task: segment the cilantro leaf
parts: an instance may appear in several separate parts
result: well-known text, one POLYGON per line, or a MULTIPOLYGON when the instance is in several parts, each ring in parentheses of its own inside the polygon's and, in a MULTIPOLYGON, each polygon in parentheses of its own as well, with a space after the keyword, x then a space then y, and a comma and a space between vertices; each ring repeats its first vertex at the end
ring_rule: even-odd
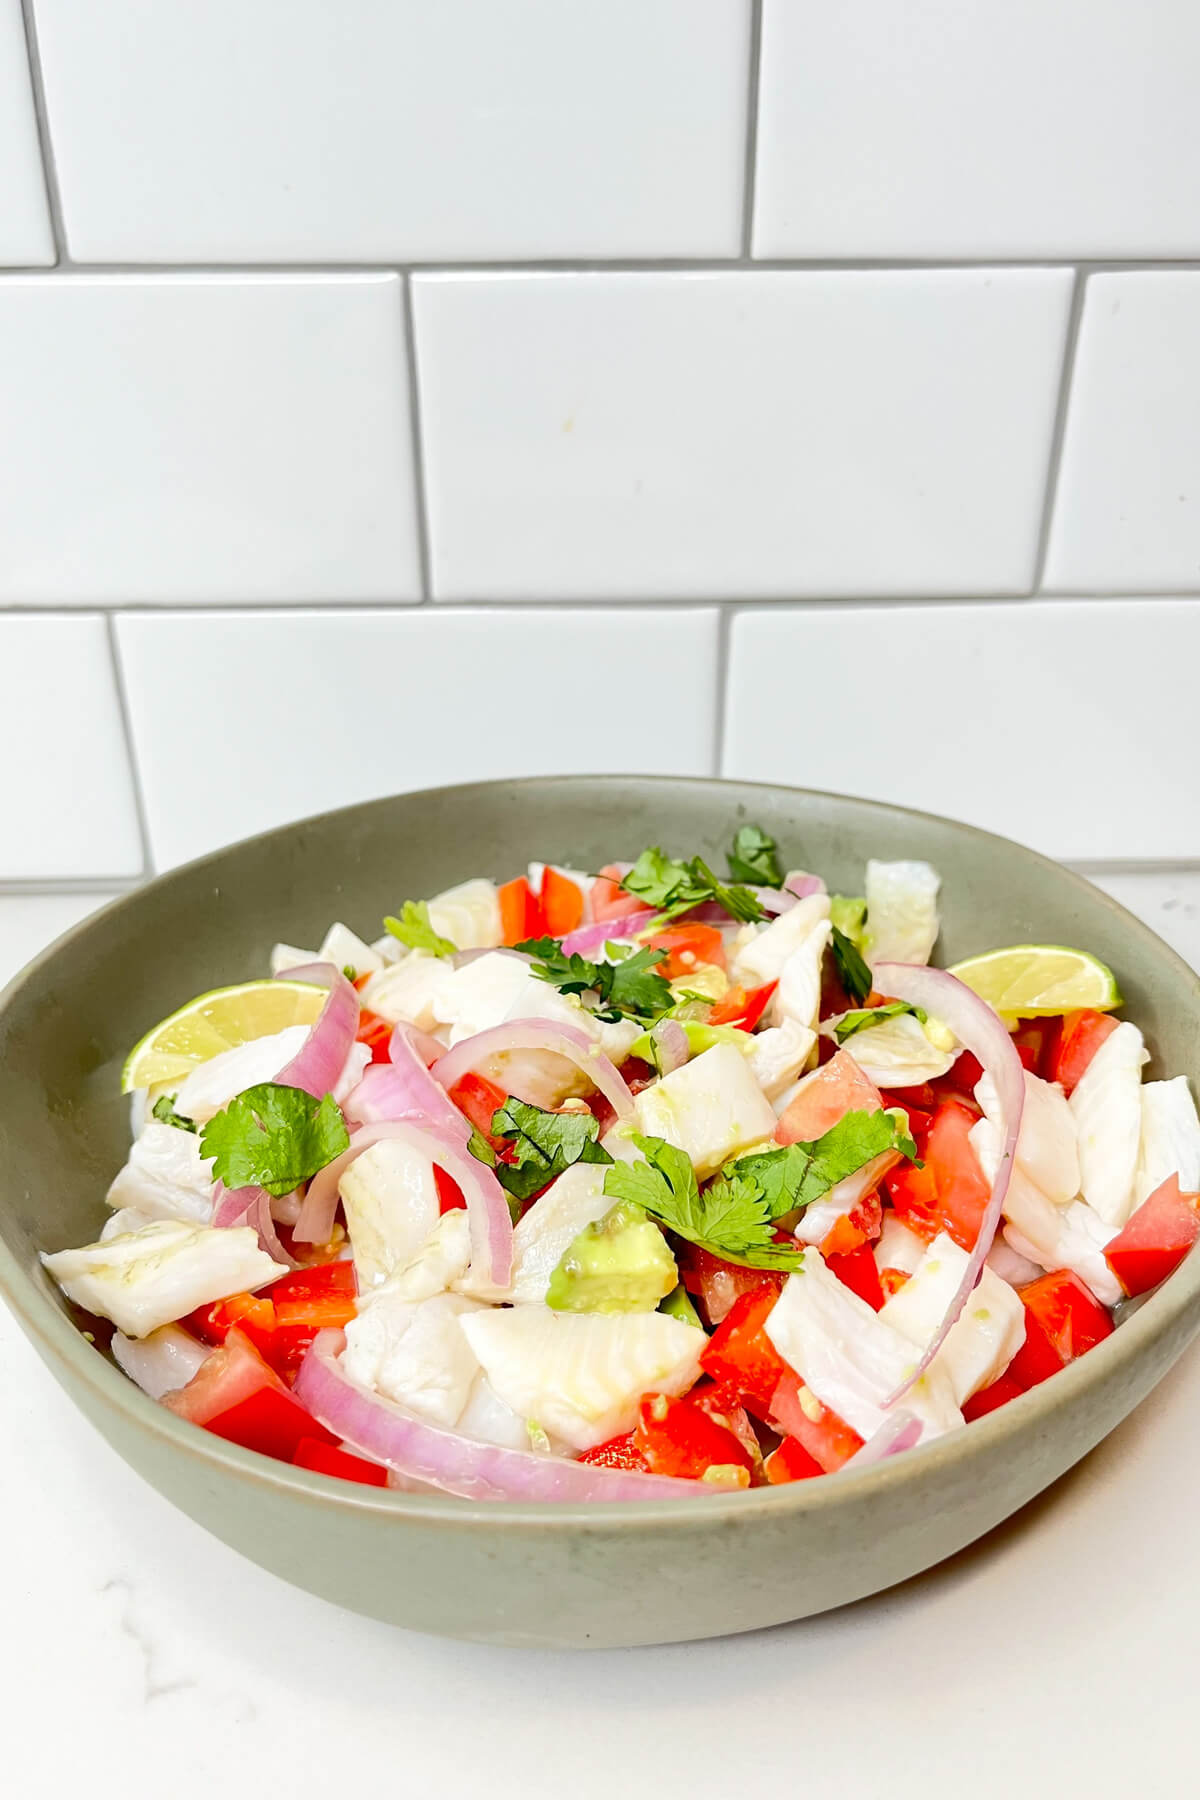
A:
POLYGON ((400 919, 390 915, 383 920, 386 930, 409 948, 428 952, 440 958, 456 954, 457 947, 452 941, 438 934, 432 925, 427 902, 406 901, 402 904, 400 919))
MULTIPOLYGON (((621 955, 618 961, 595 963, 577 954, 564 956, 559 940, 547 937, 522 941, 516 948, 534 956, 531 974, 558 987, 561 992, 578 995, 595 992, 598 997, 597 1017, 611 1023, 626 1017, 654 1020, 673 1005, 674 997, 667 981, 654 970, 665 958, 664 951, 648 948, 621 955)), ((615 952, 624 950, 624 945, 605 946, 615 952)))
POLYGON ((200 1145, 205 1158, 213 1158, 215 1174, 230 1190, 255 1184, 277 1199, 293 1191, 349 1146, 349 1135, 341 1110, 330 1094, 319 1100, 301 1089, 264 1082, 243 1092, 205 1125, 200 1145))
POLYGON ((755 1267, 790 1269, 799 1265, 799 1253, 776 1243, 766 1200, 756 1180, 735 1175, 714 1182, 701 1194, 692 1164, 685 1153, 661 1139, 634 1134, 633 1141, 647 1160, 643 1163, 615 1163, 605 1177, 605 1195, 636 1203, 668 1229, 724 1259, 755 1267))
POLYGON ((497 1161, 497 1157, 488 1140, 477 1128, 472 1127, 467 1147, 471 1155, 488 1166, 494 1167, 497 1161))
POLYGON ((872 1113, 857 1111, 848 1113, 817 1140, 745 1156, 726 1165, 717 1180, 751 1179, 759 1189, 772 1220, 780 1219, 824 1197, 837 1184, 886 1151, 896 1149, 917 1162, 916 1147, 908 1132, 906 1115, 897 1109, 872 1113))
POLYGON ((765 917, 765 911, 746 887, 724 884, 699 855, 687 861, 669 859, 658 845, 644 850, 622 882, 623 888, 672 919, 705 902, 714 901, 741 922, 753 922, 765 917))
POLYGON ((155 1103, 152 1109, 152 1116, 158 1121, 194 1134, 198 1131, 195 1121, 174 1111, 174 1101, 177 1097, 163 1094, 155 1103))
POLYGON ((775 853, 777 848, 777 842, 755 825, 744 825, 737 831, 727 858, 730 875, 734 880, 779 888, 783 885, 784 876, 775 853))
POLYGON ((833 1022, 833 1029, 836 1040, 840 1045, 859 1032, 868 1029, 890 1018, 912 1014, 922 1025, 927 1021, 927 1015, 923 1009, 906 1002, 896 1001, 871 1008, 849 1010, 833 1022))
POLYGON ((832 950, 839 977, 846 992, 853 1000, 861 1002, 866 999, 873 985, 871 972, 853 942, 836 926, 831 927, 832 950))
POLYGON ((609 1164, 613 1158, 598 1144, 599 1122, 592 1114, 583 1112, 549 1113, 512 1097, 492 1117, 492 1135, 511 1141, 517 1156, 516 1162, 494 1161, 496 1177, 509 1194, 519 1200, 527 1200, 576 1163, 609 1164))

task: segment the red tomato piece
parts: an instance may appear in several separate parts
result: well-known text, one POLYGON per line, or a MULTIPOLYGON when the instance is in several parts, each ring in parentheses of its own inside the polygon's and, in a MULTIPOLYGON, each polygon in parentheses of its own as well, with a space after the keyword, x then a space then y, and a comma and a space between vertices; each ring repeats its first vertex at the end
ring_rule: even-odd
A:
POLYGON ((889 1172, 883 1181, 892 1205, 906 1226, 928 1243, 944 1228, 961 1248, 969 1250, 974 1245, 991 1190, 967 1137, 978 1114, 958 1098, 943 1101, 937 1108, 923 1148, 924 1169, 907 1162, 889 1172))
POLYGON ((1096 1052, 1111 1033, 1117 1029, 1118 1021, 1108 1014, 1089 1009, 1067 1013, 1061 1020, 1061 1027, 1050 1068, 1049 1078, 1060 1083, 1069 1096, 1086 1070, 1096 1052))
POLYGON ((786 1437, 764 1461, 764 1473, 768 1483, 774 1485, 812 1478, 824 1474, 824 1469, 803 1447, 796 1438, 786 1437))
POLYGON ((371 1063, 384 1063, 389 1061, 389 1047, 394 1028, 391 1023, 368 1009, 361 1009, 356 1041, 368 1045, 371 1050, 371 1063))
POLYGON ((540 892, 541 930, 552 937, 561 938, 578 928, 583 918, 584 898, 582 891, 574 881, 549 865, 545 865, 540 892))
POLYGON ((1013 1042, 1025 1068, 1043 1078, 1052 1079, 1051 1071, 1055 1064, 1062 1020, 1059 1016, 1023 1020, 1012 1034, 1013 1042))
POLYGON ((633 1433, 635 1442, 652 1473, 690 1479, 700 1479, 712 1467, 752 1470, 755 1460, 733 1431, 719 1423, 691 1399, 649 1394, 640 1401, 638 1421, 633 1433))
POLYGON ((544 930, 540 900, 532 891, 526 878, 522 876, 502 885, 498 891, 504 945, 511 946, 530 938, 542 935, 544 930))
POLYGON ((492 1137, 492 1123, 495 1112, 504 1106, 509 1097, 506 1092, 484 1077, 474 1072, 468 1072, 449 1091, 449 1098, 473 1127, 481 1133, 499 1154, 504 1148, 505 1140, 492 1137))
POLYGON ((1200 1235, 1200 1194, 1181 1192, 1177 1173, 1170 1176, 1135 1210, 1118 1235, 1105 1248, 1105 1258, 1128 1295, 1134 1296, 1155 1287, 1178 1267, 1200 1235))
POLYGON ((749 989, 738 986, 731 988, 723 998, 714 1005, 706 1022, 713 1025, 725 1024, 750 1032, 756 1028, 778 985, 777 980, 749 989))
POLYGON ((435 1164, 434 1169, 435 1184, 438 1197, 440 1214, 444 1214, 451 1211, 465 1208, 466 1200, 457 1182, 443 1168, 435 1164))
POLYGON ((309 1435, 332 1444, 339 1441, 307 1413, 242 1331, 231 1327, 222 1348, 213 1351, 186 1387, 164 1396, 162 1403, 179 1416, 245 1447, 289 1462, 302 1438, 309 1435))
POLYGON ((847 1253, 827 1255, 826 1259, 827 1267, 852 1291, 878 1312, 883 1306, 885 1298, 874 1254, 865 1241, 861 1246, 847 1253))
POLYGON ((907 1271, 891 1266, 885 1266, 879 1270, 879 1277, 881 1290, 886 1300, 900 1290, 911 1277, 907 1271))
POLYGON ((773 1396, 772 1417, 785 1435, 796 1439, 824 1472, 832 1472, 843 1465, 862 1445, 863 1439, 834 1412, 818 1400, 790 1369, 773 1396))
POLYGON ((717 928, 701 924, 670 926, 648 939, 648 947, 665 952, 666 960, 657 966, 657 972, 666 980, 683 980, 703 964, 710 964, 725 969, 725 949, 721 933, 717 928))
POLYGON ((687 1291, 698 1299, 709 1324, 715 1327, 723 1321, 741 1295, 769 1286, 777 1296, 785 1278, 781 1273, 752 1269, 729 1263, 696 1245, 682 1244, 676 1254, 682 1282, 687 1291))
MULTIPOLYGON (((821 1255, 827 1259, 832 1256, 850 1256, 879 1237, 882 1227, 882 1204, 876 1192, 872 1191, 862 1197, 850 1212, 837 1219, 820 1244, 821 1255)), ((888 1159, 887 1168, 900 1159, 898 1154, 888 1159)), ((879 1177, 881 1181, 886 1170, 881 1157, 879 1177)))
POLYGON ((597 922, 622 918, 647 909, 646 902, 638 897, 626 892, 621 884, 623 879, 622 871, 615 863, 603 866, 593 883, 590 898, 593 919, 597 922))
POLYGON ((772 1400, 780 1382, 789 1370, 765 1331, 766 1320, 778 1299, 782 1278, 744 1292, 736 1299, 701 1353, 701 1367, 713 1380, 732 1389, 745 1407, 764 1420, 770 1416, 772 1400))
POLYGON ((778 1143, 809 1142, 820 1137, 850 1111, 874 1112, 881 1109, 882 1103, 879 1092, 846 1050, 842 1049, 806 1080, 779 1120, 775 1135, 778 1143))
POLYGON ((298 1444, 291 1459, 294 1465, 362 1484, 383 1487, 387 1484, 387 1469, 318 1438, 305 1436, 298 1444))
POLYGON ((641 1472, 649 1472, 649 1465, 635 1441, 635 1433, 631 1432, 615 1437, 582 1453, 577 1460, 591 1466, 641 1472))
POLYGON ((1114 1328, 1109 1314, 1077 1276, 1066 1270, 1052 1271, 1017 1291, 1025 1307, 1026 1339, 1008 1368, 1007 1375, 1025 1390, 1043 1381, 1092 1348, 1110 1334, 1114 1328))
POLYGON ((963 1416, 968 1421, 981 1417, 1018 1397, 1026 1390, 1009 1374, 1005 1373, 966 1400, 962 1407, 963 1416))

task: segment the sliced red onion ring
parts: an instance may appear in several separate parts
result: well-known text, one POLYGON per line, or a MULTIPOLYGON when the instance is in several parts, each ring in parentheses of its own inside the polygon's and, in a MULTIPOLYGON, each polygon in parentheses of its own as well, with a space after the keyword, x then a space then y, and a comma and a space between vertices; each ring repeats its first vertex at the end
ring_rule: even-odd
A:
POLYGON ((299 1262, 286 1251, 276 1233, 271 1211, 271 1198, 262 1187, 250 1186, 228 1191, 219 1181, 215 1186, 212 1227, 229 1228, 247 1225, 253 1226, 257 1232, 261 1248, 275 1260, 290 1268, 300 1268, 299 1262))
POLYGON ((297 1397, 318 1421, 357 1451, 392 1468, 408 1479, 425 1482, 445 1493, 471 1499, 572 1502, 649 1500, 711 1497, 717 1490, 709 1483, 594 1467, 566 1458, 493 1446, 430 1424, 352 1381, 337 1360, 346 1339, 341 1331, 320 1332, 305 1357, 294 1389, 297 1397))
MULTIPOLYGON (((415 1041, 417 1034, 408 1025, 397 1025, 389 1043, 389 1063, 371 1063, 360 1082, 347 1098, 346 1111, 361 1124, 409 1120, 433 1129, 465 1144, 470 1137, 470 1125, 429 1071, 415 1041)), ((444 1055, 444 1046, 437 1045, 439 1058, 444 1055)))
POLYGON ((1024 1080, 1022 1064, 1007 1029, 992 1008, 963 983, 946 971, 912 964, 885 962, 876 965, 873 974, 878 991, 922 1008, 942 1022, 993 1078, 1005 1132, 996 1176, 975 1243, 957 1289, 938 1328, 909 1379, 888 1398, 888 1406, 898 1400, 927 1369, 959 1317, 981 1275, 998 1228, 1014 1162, 1024 1103, 1024 1080))
POLYGON ((785 881, 783 891, 791 894, 798 900, 802 900, 813 895, 827 891, 825 881, 820 876, 798 871, 789 875, 785 881))
POLYGON ((531 1019, 508 1022, 472 1036, 448 1051, 429 1071, 445 1090, 452 1089, 464 1075, 495 1056, 521 1050, 553 1052, 570 1060, 612 1106, 618 1118, 628 1117, 633 1109, 633 1094, 613 1063, 596 1046, 582 1029, 550 1021, 531 1019))
POLYGON ((317 1099, 332 1091, 344 1066, 358 1029, 360 1009, 357 991, 334 964, 317 962, 285 971, 280 978, 329 986, 329 996, 299 1053, 275 1077, 276 1084, 301 1088, 317 1099))
POLYGON ((652 1027, 650 1035, 655 1047, 657 1066, 662 1074, 668 1074, 681 1067, 691 1058, 690 1044, 686 1032, 678 1020, 662 1019, 652 1027))
POLYGON ((923 1436, 923 1422, 908 1411, 901 1409, 890 1415, 868 1440, 842 1466, 861 1468, 881 1461, 914 1447, 923 1436))
POLYGON ((505 1290, 511 1281, 513 1228, 507 1198, 491 1169, 471 1155, 463 1142, 407 1121, 381 1121, 361 1127, 352 1134, 350 1146, 317 1174, 310 1183, 293 1236, 297 1241, 325 1243, 332 1233, 338 1201, 338 1186, 342 1173, 359 1154, 384 1139, 398 1140, 446 1171, 461 1190, 466 1201, 471 1238, 472 1266, 478 1267, 485 1281, 505 1290))
POLYGON ((798 903, 798 896, 783 888, 775 888, 764 886, 753 886, 750 890, 759 903, 765 913, 771 916, 777 916, 792 909, 798 903))
POLYGON ((660 913, 653 910, 644 910, 621 917, 584 925, 569 933, 562 940, 562 951, 567 957, 576 953, 588 959, 608 941, 622 942, 635 937, 660 917, 660 913))

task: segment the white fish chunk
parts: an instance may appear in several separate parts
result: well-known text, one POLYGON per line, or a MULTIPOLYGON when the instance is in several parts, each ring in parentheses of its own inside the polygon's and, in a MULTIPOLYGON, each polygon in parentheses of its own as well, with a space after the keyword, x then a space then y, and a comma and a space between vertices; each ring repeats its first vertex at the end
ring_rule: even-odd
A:
POLYGON ((338 1186, 345 1212, 360 1287, 365 1293, 379 1286, 418 1254, 438 1224, 440 1205, 432 1161, 402 1141, 385 1138, 360 1154, 342 1173, 338 1186))
POLYGON ((479 1363, 464 1335, 461 1322, 478 1304, 461 1295, 444 1293, 417 1301, 406 1300, 400 1292, 385 1290, 374 1295, 367 1306, 346 1326, 346 1346, 340 1358, 350 1378, 437 1424, 450 1428, 457 1424, 479 1371, 479 1363))
MULTIPOLYGON (((985 1265, 980 1279, 930 1367, 944 1367, 958 1406, 1003 1373, 1025 1339, 1024 1305, 1007 1282, 985 1265)), ((966 1270, 969 1256, 945 1233, 938 1233, 904 1286, 888 1299, 878 1315, 922 1350, 933 1338, 966 1270)))
POLYGON ((867 862, 865 884, 869 941, 868 959, 872 966, 882 961, 927 964, 940 930, 937 902, 941 879, 934 867, 923 861, 884 862, 872 859, 867 862))
POLYGON ((159 1219, 137 1231, 96 1243, 43 1256, 41 1261, 66 1294, 83 1308, 113 1321, 127 1336, 140 1339, 207 1303, 241 1291, 257 1289, 288 1271, 259 1248, 257 1233, 250 1227, 220 1229, 159 1219))
POLYGON ((1142 1133, 1141 1070, 1148 1058, 1141 1032, 1130 1022, 1122 1022, 1097 1050, 1068 1102, 1077 1127, 1082 1196, 1106 1222, 1120 1227, 1133 1209, 1142 1133))
POLYGON ((131 1147, 127 1161, 108 1189, 107 1204, 114 1209, 133 1209, 151 1218, 178 1219, 207 1224, 212 1214, 214 1183, 211 1161, 202 1156, 198 1135, 152 1119, 131 1147))
POLYGON ((775 1134, 776 1116, 741 1052, 731 1044, 718 1044, 641 1092, 635 1099, 634 1114, 638 1128, 644 1135, 661 1137, 687 1154, 701 1179, 713 1173, 728 1159, 775 1134))
POLYGON ((1135 1186, 1135 1203, 1139 1204, 1152 1193, 1173 1173, 1178 1176, 1181 1192, 1200 1191, 1200 1121, 1187 1077, 1179 1076, 1170 1080, 1145 1083, 1141 1090, 1142 1119, 1139 1158, 1135 1186))
MULTIPOLYGON (((735 939, 730 978, 735 984, 752 987, 781 979, 789 958, 802 947, 813 931, 823 927, 821 943, 828 939, 830 903, 828 894, 813 894, 779 915, 768 924, 735 939)), ((810 1018, 799 1018, 799 1023, 810 1024, 810 1018)))

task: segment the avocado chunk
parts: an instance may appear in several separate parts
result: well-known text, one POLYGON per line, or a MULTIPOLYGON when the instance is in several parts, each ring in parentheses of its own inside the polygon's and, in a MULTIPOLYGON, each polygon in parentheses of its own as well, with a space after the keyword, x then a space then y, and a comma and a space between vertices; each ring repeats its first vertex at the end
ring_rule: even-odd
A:
POLYGON ((852 897, 832 895, 830 899, 830 917, 832 925, 846 936, 861 953, 865 953, 870 941, 866 923, 867 915, 867 900, 863 897, 852 897))
POLYGON ((686 1288, 681 1283, 661 1301, 657 1310, 697 1329, 704 1329, 686 1288))
POLYGON ((572 1242, 553 1271, 546 1294, 546 1304, 556 1311, 615 1313, 653 1310, 678 1284, 678 1269, 661 1231, 634 1202, 621 1201, 612 1207, 601 1219, 585 1227, 572 1242))

